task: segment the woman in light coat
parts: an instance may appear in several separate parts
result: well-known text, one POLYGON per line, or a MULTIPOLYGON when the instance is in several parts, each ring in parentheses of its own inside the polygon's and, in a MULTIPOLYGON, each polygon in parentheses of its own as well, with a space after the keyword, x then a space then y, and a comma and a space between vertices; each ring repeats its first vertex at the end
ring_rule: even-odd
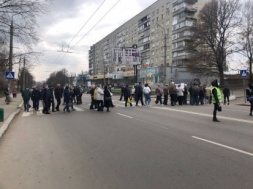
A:
POLYGON ((179 85, 177 91, 177 97, 179 105, 182 105, 183 102, 184 90, 181 86, 182 85, 179 85))

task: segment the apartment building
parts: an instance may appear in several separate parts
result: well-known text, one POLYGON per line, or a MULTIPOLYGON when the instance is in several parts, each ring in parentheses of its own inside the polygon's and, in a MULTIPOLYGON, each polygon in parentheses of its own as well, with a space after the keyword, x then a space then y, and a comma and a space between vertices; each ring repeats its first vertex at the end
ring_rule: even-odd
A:
POLYGON ((191 34, 189 28, 196 20, 198 12, 209 0, 159 0, 154 3, 101 40, 92 46, 91 47, 89 53, 89 73, 92 81, 100 83, 133 83, 138 81, 147 82, 151 84, 162 83, 169 83, 171 80, 181 82, 188 79, 192 79, 195 77, 187 72, 185 65, 187 61, 187 57, 188 53, 185 48, 186 42, 191 38, 191 34), (112 52, 114 48, 122 48, 137 47, 140 54, 140 64, 136 66, 130 65, 120 65, 114 63, 112 52))

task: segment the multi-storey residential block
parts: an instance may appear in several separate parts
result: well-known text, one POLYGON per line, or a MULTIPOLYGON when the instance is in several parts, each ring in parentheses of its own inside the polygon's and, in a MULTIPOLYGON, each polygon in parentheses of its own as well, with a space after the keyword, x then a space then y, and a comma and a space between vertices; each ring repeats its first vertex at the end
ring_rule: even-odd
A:
POLYGON ((100 83, 106 82, 113 83, 136 83, 134 66, 130 65, 116 65, 113 59, 112 50, 115 48, 128 48, 137 45, 138 49, 141 53, 141 61, 139 66, 138 64, 138 81, 149 82, 151 85, 157 83, 168 83, 172 80, 182 82, 188 79, 193 79, 194 76, 187 72, 185 65, 187 61, 187 57, 188 53, 186 49, 186 42, 192 37, 189 29, 196 20, 198 12, 209 0, 158 0, 150 6, 105 37, 91 47, 89 53, 89 73, 91 77, 91 80, 100 83))

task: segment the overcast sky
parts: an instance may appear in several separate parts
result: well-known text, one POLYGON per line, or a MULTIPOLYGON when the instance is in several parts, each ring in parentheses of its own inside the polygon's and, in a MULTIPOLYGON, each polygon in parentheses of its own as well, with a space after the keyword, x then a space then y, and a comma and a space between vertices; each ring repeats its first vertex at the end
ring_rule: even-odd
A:
POLYGON ((61 69, 65 68, 72 74, 76 73, 77 74, 83 71, 88 71, 88 53, 89 47, 99 41, 127 21, 155 2, 156 0, 97 0, 52 0, 51 10, 49 14, 41 16, 38 20, 39 24, 39 31, 41 38, 41 42, 37 45, 38 50, 43 51, 44 55, 40 59, 38 64, 30 70, 35 77, 36 81, 46 80, 52 72, 61 70, 61 69), (98 11, 75 38, 74 37, 84 24, 85 24, 95 11, 102 3, 101 7, 98 11), (88 31, 102 18, 103 18, 90 32, 88 31), (62 50, 72 52, 74 53, 69 53, 57 52, 62 50), (114 6, 114 7, 107 15, 106 13, 114 6))

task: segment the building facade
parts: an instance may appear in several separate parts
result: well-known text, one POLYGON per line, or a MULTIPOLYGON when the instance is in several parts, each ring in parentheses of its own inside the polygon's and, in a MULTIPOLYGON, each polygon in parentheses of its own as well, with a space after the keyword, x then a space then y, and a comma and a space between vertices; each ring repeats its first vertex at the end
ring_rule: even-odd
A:
POLYGON ((170 81, 183 82, 194 78, 194 76, 187 72, 186 67, 187 57, 188 53, 186 49, 186 43, 191 37, 191 33, 189 29, 197 19, 198 10, 201 10, 205 3, 209 2, 211 0, 158 0, 150 6, 131 19, 91 47, 89 53, 89 72, 91 81, 104 84, 125 83, 131 84, 138 81, 147 82, 151 84, 162 83, 169 83, 170 81), (114 62, 112 50, 116 48, 129 48, 137 46, 137 47, 141 55, 141 60, 136 72, 136 66, 130 65, 119 65, 114 62))

